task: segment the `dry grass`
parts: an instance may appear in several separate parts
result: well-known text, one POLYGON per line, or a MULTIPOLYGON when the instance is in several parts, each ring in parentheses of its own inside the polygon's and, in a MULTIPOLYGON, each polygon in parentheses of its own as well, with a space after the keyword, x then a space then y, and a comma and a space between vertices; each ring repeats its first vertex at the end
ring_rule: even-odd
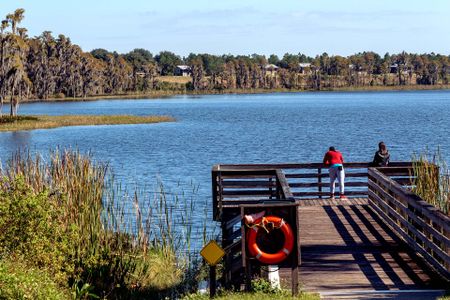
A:
POLYGON ((166 116, 143 116, 121 115, 77 115, 49 116, 43 115, 41 116, 21 116, 12 119, 8 117, 0 118, 0 131, 15 131, 24 130, 45 129, 70 126, 108 125, 129 124, 139 124, 175 121, 172 117, 166 116))
POLYGON ((413 192, 420 196, 426 201, 436 207, 444 213, 450 216, 450 170, 439 149, 432 155, 426 152, 413 156, 413 171, 416 178, 414 184, 413 192))
POLYGON ((174 83, 185 84, 192 81, 190 76, 160 76, 156 78, 162 82, 174 83))

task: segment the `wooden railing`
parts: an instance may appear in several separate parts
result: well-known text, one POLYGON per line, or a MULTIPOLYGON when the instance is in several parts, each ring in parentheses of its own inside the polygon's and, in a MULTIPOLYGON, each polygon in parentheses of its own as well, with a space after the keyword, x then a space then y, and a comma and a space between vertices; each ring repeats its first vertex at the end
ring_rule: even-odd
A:
MULTIPOLYGON (((270 200, 286 200, 291 201, 305 199, 328 197, 330 184, 329 179, 328 168, 321 163, 296 164, 291 163, 287 164, 263 164, 215 165, 212 170, 212 184, 214 220, 221 220, 223 210, 237 210, 240 203, 258 203, 270 200)), ((345 163, 345 195, 352 197, 367 197, 368 184, 367 180, 369 163, 365 162, 345 163)), ((389 167, 396 170, 392 178, 401 184, 411 184, 412 164, 408 162, 392 162, 389 167)))
POLYGON ((422 255, 424 259, 438 271, 446 277, 450 279, 450 218, 442 213, 437 208, 426 202, 410 190, 402 187, 400 183, 407 185, 412 185, 407 179, 398 180, 394 180, 390 177, 402 173, 394 168, 368 168, 368 183, 369 187, 368 194, 370 205, 383 221, 389 225, 393 231, 409 245, 413 249, 422 255))
MULTIPOLYGON (((293 201, 295 200, 291 192, 285 176, 282 170, 278 169, 265 169, 261 168, 253 169, 225 169, 219 165, 213 166, 212 175, 213 201, 213 210, 214 220, 221 220, 224 208, 232 212, 232 219, 235 215, 240 213, 238 208, 240 204, 244 204, 259 203, 263 201, 271 201, 276 200, 293 201)), ((225 218, 227 221, 230 217, 225 218)))

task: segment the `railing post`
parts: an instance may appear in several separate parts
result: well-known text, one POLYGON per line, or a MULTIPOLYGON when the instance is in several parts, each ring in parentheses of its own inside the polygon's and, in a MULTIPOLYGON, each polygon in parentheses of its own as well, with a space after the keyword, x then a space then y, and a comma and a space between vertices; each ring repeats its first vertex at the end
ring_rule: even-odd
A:
POLYGON ((270 193, 269 199, 272 200, 273 200, 273 190, 272 185, 273 181, 273 177, 269 177, 269 195, 270 193))
POLYGON ((318 168, 318 186, 319 198, 322 199, 322 195, 319 193, 322 193, 322 184, 321 186, 322 180, 322 175, 321 177, 322 172, 322 168, 318 168))
POLYGON ((217 173, 213 168, 213 171, 211 172, 212 182, 212 193, 213 211, 213 219, 216 220, 218 219, 218 203, 217 198, 218 196, 217 173))
POLYGON ((281 195, 282 193, 281 186, 278 176, 276 178, 276 200, 280 200, 282 198, 281 195))

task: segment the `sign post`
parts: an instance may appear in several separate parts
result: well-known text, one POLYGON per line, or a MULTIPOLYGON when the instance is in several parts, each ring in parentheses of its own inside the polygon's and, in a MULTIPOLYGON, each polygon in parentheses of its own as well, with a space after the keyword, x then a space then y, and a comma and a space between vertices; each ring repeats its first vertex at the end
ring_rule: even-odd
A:
POLYGON ((214 297, 216 293, 216 265, 222 258, 225 254, 225 251, 218 245, 216 241, 211 240, 208 244, 204 246, 200 253, 201 255, 210 266, 210 298, 214 297))

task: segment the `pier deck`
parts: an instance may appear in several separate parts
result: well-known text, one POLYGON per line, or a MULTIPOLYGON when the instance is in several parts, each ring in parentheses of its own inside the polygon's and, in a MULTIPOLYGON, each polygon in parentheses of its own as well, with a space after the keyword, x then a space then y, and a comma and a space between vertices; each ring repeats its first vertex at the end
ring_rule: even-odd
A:
MULTIPOLYGON (((328 182, 320 164, 236 165, 220 165, 213 168, 213 198, 216 220, 222 223, 222 245, 230 250, 225 262, 224 283, 239 283, 239 279, 250 275, 249 269, 244 272, 234 267, 239 265, 240 252, 245 257, 246 247, 239 244, 242 230, 240 210, 249 206, 255 211, 259 202, 262 210, 267 203, 284 202, 295 203, 298 233, 297 245, 300 251, 297 270, 294 266, 283 267, 279 270, 282 286, 296 290, 295 281, 302 290, 320 292, 324 299, 434 299, 450 288, 450 218, 410 191, 415 182, 411 163, 397 163, 388 168, 372 168, 366 163, 347 164, 347 172, 350 199, 327 199, 328 182)), ((241 263, 244 269, 249 259, 257 264, 256 259, 246 257, 241 263)))
MULTIPOLYGON (((326 200, 302 200, 299 204, 299 232, 301 243, 301 264, 299 270, 300 286, 308 291, 315 291, 327 294, 342 292, 402 290, 445 289, 445 282, 420 260, 379 218, 370 208, 366 198, 355 198, 350 200, 335 200, 330 203, 326 200)), ((290 282, 290 271, 281 270, 281 276, 286 282, 290 282)))

